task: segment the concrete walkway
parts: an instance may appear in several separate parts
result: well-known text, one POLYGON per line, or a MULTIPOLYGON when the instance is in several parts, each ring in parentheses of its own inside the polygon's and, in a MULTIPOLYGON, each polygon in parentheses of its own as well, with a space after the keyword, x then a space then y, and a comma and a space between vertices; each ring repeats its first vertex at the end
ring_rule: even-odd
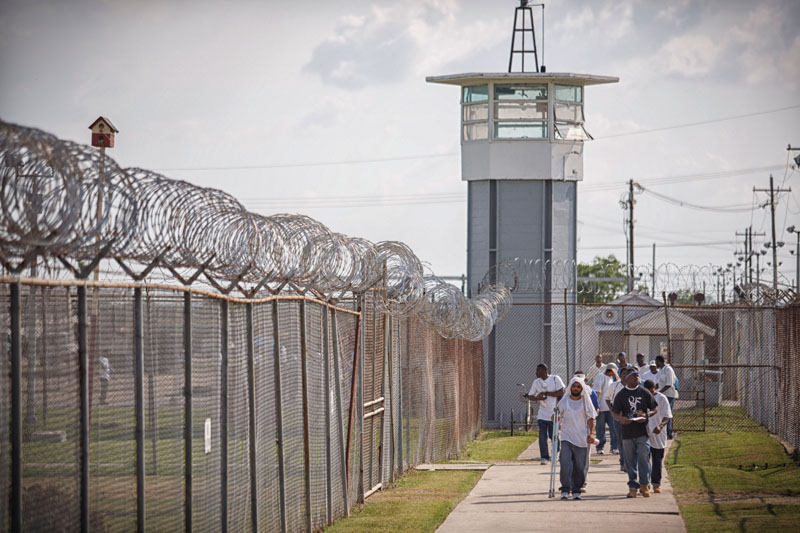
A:
POLYGON ((646 531, 673 532, 686 532, 665 469, 662 481, 662 494, 627 499, 627 475, 619 470, 618 455, 592 455, 592 459, 601 459, 601 463, 590 465, 586 491, 581 501, 553 499, 548 498, 550 466, 539 465, 538 442, 534 442, 519 458, 529 458, 527 462, 497 464, 488 469, 476 486, 448 517, 437 531, 443 533, 454 533, 498 531, 506 532, 555 531, 590 531, 595 532, 628 530, 642 528, 646 531))

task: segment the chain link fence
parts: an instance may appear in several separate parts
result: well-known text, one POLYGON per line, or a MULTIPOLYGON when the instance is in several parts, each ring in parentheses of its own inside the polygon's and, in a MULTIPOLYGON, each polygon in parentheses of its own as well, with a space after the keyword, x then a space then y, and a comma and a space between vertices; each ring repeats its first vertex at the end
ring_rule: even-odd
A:
MULTIPOLYGON (((797 303, 780 307, 666 305, 642 293, 631 293, 607 304, 547 303, 515 303, 509 315, 484 343, 487 398, 487 424, 508 428, 512 415, 517 423, 525 422, 527 402, 519 395, 531 386, 537 364, 544 363, 566 383, 572 374, 581 369, 590 379, 597 373, 595 359, 599 353, 603 364, 614 361, 620 351, 628 354, 628 362, 635 365, 637 352, 643 354, 645 365, 662 354, 675 371, 679 397, 674 404, 674 427, 676 431, 745 431, 766 428, 794 446, 800 445, 800 401, 798 397, 798 359, 800 307, 797 303)), ((536 417, 534 401, 532 419, 536 417)))
MULTIPOLYGON (((0 381, 0 497, 8 503, 14 490, 21 490, 23 531, 128 531, 133 529, 227 531, 309 531, 322 528, 343 516, 356 504, 416 464, 453 457, 481 428, 482 343, 445 339, 415 318, 393 318, 381 311, 374 293, 335 305, 293 294, 249 300, 164 286, 4 278, 0 284, 0 322, 8 356, 8 370, 0 381), (14 487, 14 469, 18 469, 20 486, 14 487), (19 421, 21 433, 8 432, 19 421)), ((2 505, 0 519, 9 530, 14 508, 2 505)))

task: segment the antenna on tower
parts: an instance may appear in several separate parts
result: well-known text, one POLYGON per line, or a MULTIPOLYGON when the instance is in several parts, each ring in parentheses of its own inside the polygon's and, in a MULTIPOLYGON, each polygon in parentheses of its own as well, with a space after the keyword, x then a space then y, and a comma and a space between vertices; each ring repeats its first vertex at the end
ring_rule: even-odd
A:
POLYGON ((544 3, 530 4, 528 0, 520 0, 520 5, 515 8, 514 21, 512 33, 512 38, 508 72, 512 72, 515 53, 519 55, 521 60, 520 72, 525 72, 526 55, 533 55, 535 70, 534 72, 545 72, 544 57, 544 3), (532 7, 542 7, 542 64, 540 69, 537 50, 532 7), (521 34, 519 40, 517 38, 517 33, 521 34), (519 42, 519 48, 515 47, 519 42), (526 40, 529 45, 526 47, 526 40))

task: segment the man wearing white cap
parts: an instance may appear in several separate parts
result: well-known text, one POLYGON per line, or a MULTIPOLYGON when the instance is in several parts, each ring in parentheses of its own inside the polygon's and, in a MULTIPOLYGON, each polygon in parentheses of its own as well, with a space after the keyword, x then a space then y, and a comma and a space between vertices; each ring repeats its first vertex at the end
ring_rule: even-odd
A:
POLYGON ((657 379, 658 368, 655 361, 650 361, 648 364, 647 370, 643 372, 640 369, 640 383, 644 383, 645 381, 650 380, 656 383, 657 379))
POLYGON ((604 449, 606 441, 606 425, 610 433, 611 447, 612 454, 618 450, 617 435, 609 409, 609 405, 605 398, 608 387, 615 382, 617 378, 616 373, 617 367, 615 363, 609 363, 605 368, 605 372, 595 378, 593 388, 599 399, 599 404, 598 415, 596 423, 596 433, 599 440, 597 447, 597 453, 600 455, 604 454, 604 449))
POLYGON ((561 499, 566 501, 572 493, 572 499, 581 500, 581 490, 585 481, 585 467, 588 449, 589 445, 594 443, 594 420, 596 412, 591 400, 589 390, 582 378, 574 376, 569 383, 569 394, 562 397, 557 406, 558 414, 561 419, 561 445, 559 457, 560 465, 561 499))

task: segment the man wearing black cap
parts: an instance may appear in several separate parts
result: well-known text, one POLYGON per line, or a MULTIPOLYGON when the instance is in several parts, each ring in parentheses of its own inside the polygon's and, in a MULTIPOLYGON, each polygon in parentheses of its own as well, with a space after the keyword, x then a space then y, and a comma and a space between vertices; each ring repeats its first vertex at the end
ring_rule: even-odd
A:
POLYGON ((656 409, 657 405, 651 394, 639 385, 639 374, 637 369, 633 368, 627 374, 625 378, 625 387, 615 396, 612 408, 612 417, 620 423, 623 443, 622 448, 625 455, 625 463, 628 475, 628 498, 636 498, 637 490, 645 497, 649 497, 650 469, 650 449, 647 431, 648 413, 652 410, 656 409))

